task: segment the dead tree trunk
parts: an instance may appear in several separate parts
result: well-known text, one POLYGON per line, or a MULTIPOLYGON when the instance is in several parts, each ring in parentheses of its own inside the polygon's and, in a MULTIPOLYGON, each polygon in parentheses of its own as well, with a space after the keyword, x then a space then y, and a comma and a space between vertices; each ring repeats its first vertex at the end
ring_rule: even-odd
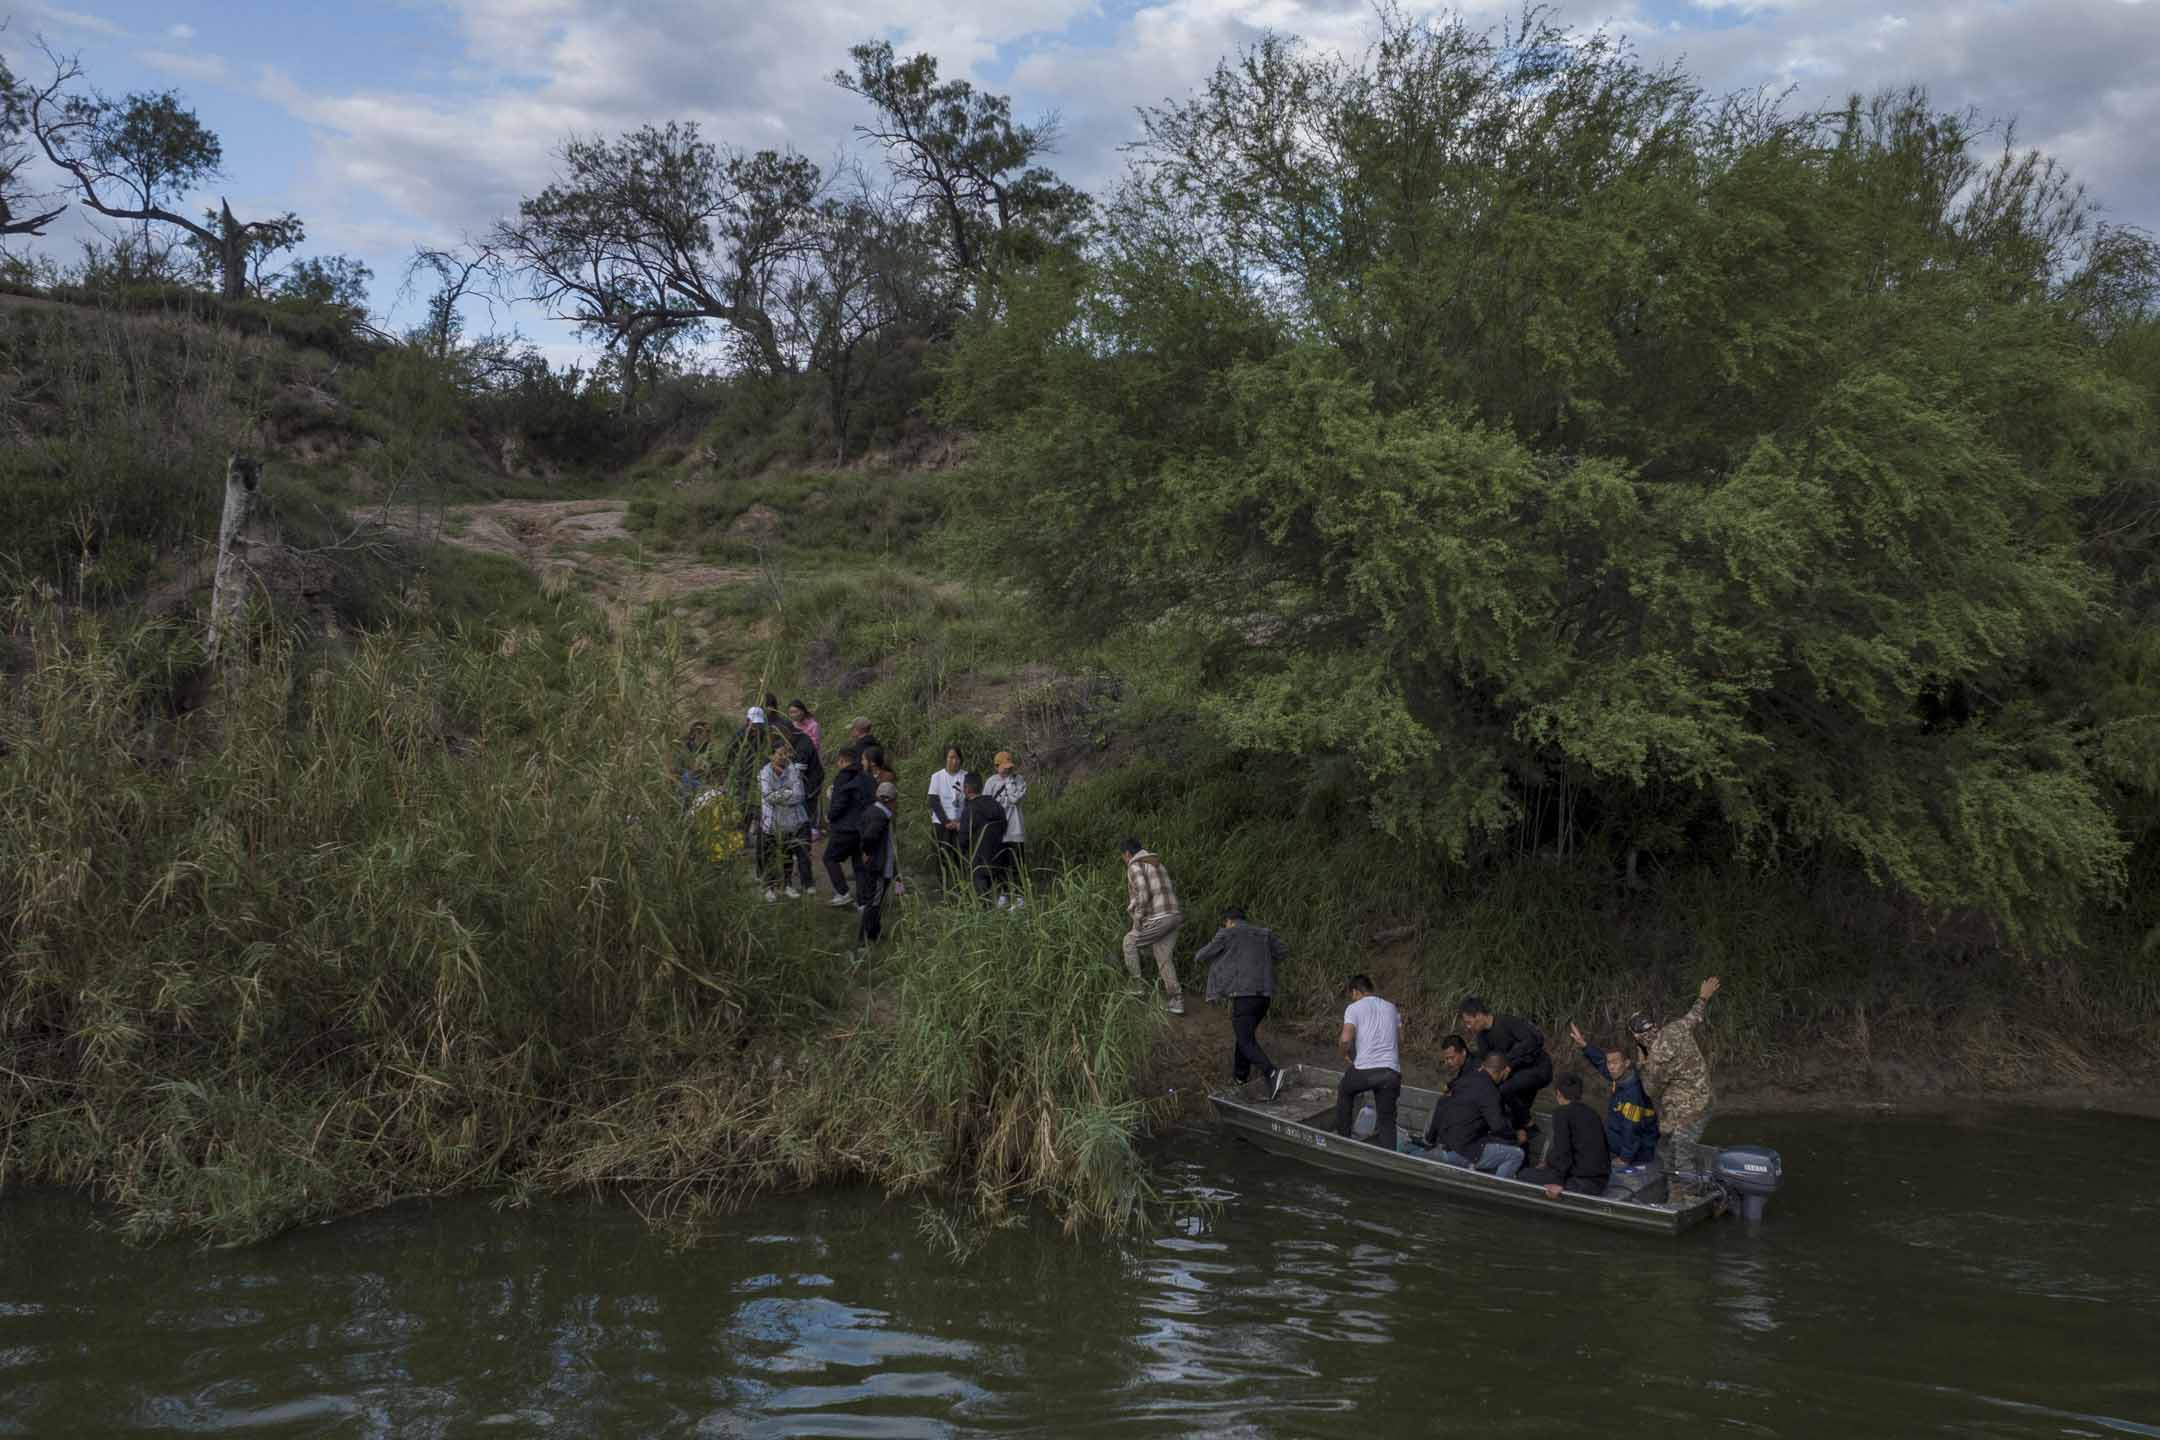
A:
POLYGON ((228 203, 220 199, 220 262, 222 298, 228 301, 240 300, 246 295, 248 240, 247 227, 241 225, 231 211, 228 203))
POLYGON ((263 467, 252 457, 235 452, 229 459, 206 645, 207 659, 214 664, 218 659, 222 640, 238 625, 247 590, 247 576, 245 531, 259 497, 263 467))

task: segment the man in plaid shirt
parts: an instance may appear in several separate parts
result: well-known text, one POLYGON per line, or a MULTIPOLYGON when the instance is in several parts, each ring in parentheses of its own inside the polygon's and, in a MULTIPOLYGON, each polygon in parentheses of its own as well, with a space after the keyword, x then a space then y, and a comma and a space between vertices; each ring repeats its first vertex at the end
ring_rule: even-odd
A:
POLYGON ((1123 949, 1126 965, 1133 978, 1145 987, 1146 981, 1141 969, 1140 951, 1143 946, 1152 948, 1166 995, 1169 1014, 1185 1014, 1179 978, 1173 962, 1176 935, 1182 924, 1182 915, 1173 882, 1160 859, 1131 838, 1122 847, 1126 867, 1132 927, 1124 938, 1123 949))

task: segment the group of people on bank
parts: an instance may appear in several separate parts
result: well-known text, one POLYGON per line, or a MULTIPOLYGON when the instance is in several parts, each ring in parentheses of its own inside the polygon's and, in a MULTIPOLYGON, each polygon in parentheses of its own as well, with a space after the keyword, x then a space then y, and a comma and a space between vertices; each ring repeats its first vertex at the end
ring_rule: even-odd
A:
MULTIPOLYGON (((828 768, 818 718, 800 698, 782 708, 771 694, 747 709, 743 723, 716 756, 712 728, 703 721, 690 726, 678 771, 685 808, 704 820, 711 857, 719 862, 750 853, 770 904, 814 893, 813 848, 823 838, 822 865, 832 892, 829 905, 857 909, 859 943, 874 944, 882 937, 882 907, 890 896, 904 893, 895 825, 900 803, 898 780, 869 718, 857 716, 828 768)), ((1019 880, 1024 853, 1026 781, 1010 751, 997 752, 989 778, 968 770, 960 747, 949 747, 927 788, 929 823, 940 868, 1001 909, 1027 903, 1019 880)))

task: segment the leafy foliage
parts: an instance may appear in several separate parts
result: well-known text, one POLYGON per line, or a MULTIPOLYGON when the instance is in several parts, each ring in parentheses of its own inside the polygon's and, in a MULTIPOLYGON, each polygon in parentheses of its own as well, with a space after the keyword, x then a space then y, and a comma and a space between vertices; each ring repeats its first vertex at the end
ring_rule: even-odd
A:
POLYGON ((1933 907, 1975 907, 2009 929, 2054 936, 2122 883, 2127 843, 2095 759, 2093 716, 2049 678, 2049 666, 2113 629, 2120 580, 2094 561, 2088 515, 2099 497, 2150 492, 2153 407, 2109 357, 2157 273, 2143 239, 2104 227, 2056 166, 2016 152, 1983 164, 1978 124, 1908 93, 1805 116, 1753 99, 1711 102, 1679 71, 1645 67, 1604 36, 1566 33, 1537 16, 1499 35, 1392 15, 1362 63, 1312 55, 1280 37, 1263 41, 1187 101, 1147 113, 1145 144, 1107 219, 1102 259, 1020 281, 1001 325, 972 335, 952 368, 951 413, 997 427, 978 480, 997 555, 1048 609, 1089 634, 1140 626, 1189 655, 1205 720, 1235 747, 1307 769, 1316 751, 1355 765, 1373 824, 1469 858, 1516 838, 1548 789, 1563 793, 1561 836, 1662 853, 1736 848, 1761 860, 1841 855, 1933 907))

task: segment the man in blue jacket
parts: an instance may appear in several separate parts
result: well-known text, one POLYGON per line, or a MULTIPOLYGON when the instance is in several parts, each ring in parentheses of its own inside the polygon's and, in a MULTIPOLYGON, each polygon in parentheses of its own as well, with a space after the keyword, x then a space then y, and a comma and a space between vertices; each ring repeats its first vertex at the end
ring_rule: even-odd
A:
POLYGON ((1580 1027, 1570 1024, 1570 1037, 1580 1047, 1585 1060, 1611 1081, 1604 1127, 1613 1164, 1647 1164, 1654 1160, 1659 1131, 1656 1107, 1651 1101, 1625 1047, 1608 1052, 1587 1041, 1580 1027))

